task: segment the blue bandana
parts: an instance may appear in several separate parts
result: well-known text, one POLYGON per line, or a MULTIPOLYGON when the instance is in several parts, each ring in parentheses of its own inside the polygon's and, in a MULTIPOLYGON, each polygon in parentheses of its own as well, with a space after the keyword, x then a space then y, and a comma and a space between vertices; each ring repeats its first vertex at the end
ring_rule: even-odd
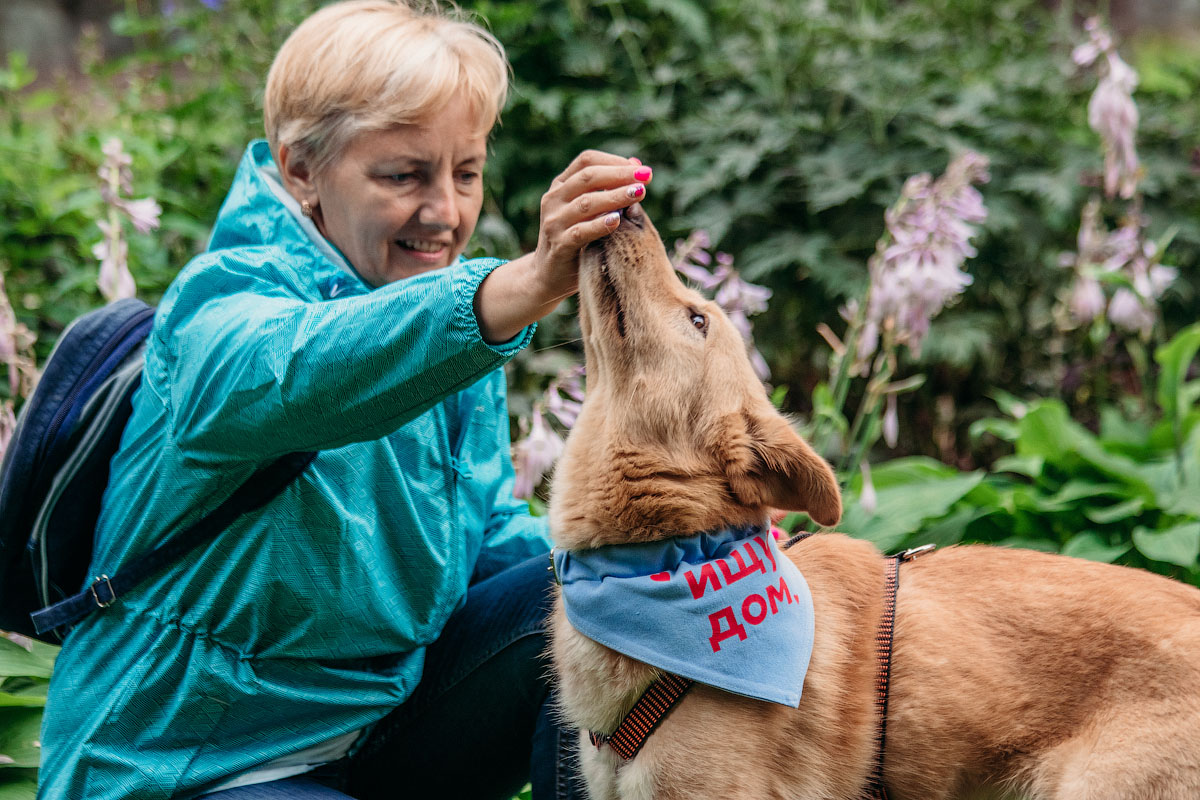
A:
POLYGON ((568 620, 582 634, 616 651, 647 664, 727 691, 797 708, 813 645, 814 617, 810 592, 800 571, 778 549, 773 535, 762 527, 753 528, 708 532, 646 544, 617 545, 572 552, 556 548, 553 556, 568 620))

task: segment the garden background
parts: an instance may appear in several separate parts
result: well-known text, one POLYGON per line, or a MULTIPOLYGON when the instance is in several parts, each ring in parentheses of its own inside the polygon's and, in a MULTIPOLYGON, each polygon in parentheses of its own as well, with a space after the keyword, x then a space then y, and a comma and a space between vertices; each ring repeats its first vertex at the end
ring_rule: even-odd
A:
MULTIPOLYGON (((773 397, 841 469, 848 506, 840 528, 891 550, 928 542, 988 541, 1130 564, 1200 585, 1200 382, 1195 381, 1200 238, 1200 31, 1184 29, 1119 38, 1114 51, 1136 71, 1136 165, 1128 193, 1106 185, 1105 140, 1089 118, 1089 104, 1112 61, 1083 64, 1076 47, 1090 41, 1082 23, 1097 8, 1019 0, 483 0, 462 4, 482 17, 510 51, 515 89, 491 145, 485 211, 470 253, 511 257, 534 245, 539 195, 576 152, 591 147, 637 156, 656 170, 645 206, 684 267, 710 266, 771 290, 765 310, 755 315, 753 341, 769 366, 773 397), (884 223, 902 213, 910 175, 941 172, 966 151, 987 157, 990 180, 977 186, 987 217, 971 223, 970 284, 937 316, 919 349, 884 340, 874 361, 848 351, 896 235, 884 223), (1081 315, 1079 286, 1090 279, 1100 286, 1100 307, 1081 315), (1119 291, 1133 292, 1140 315, 1133 324, 1112 305, 1119 291), (1138 282, 1157 269, 1153 292, 1138 282)), ((138 295, 152 303, 205 240, 246 142, 261 135, 261 85, 277 45, 318 0, 126 0, 111 18, 84 30, 71 69, 35 72, 16 48, 0 66, 0 274, 12 313, 0 313, 0 343, 12 377, 0 394, 15 410, 56 337, 69 320, 105 301, 97 285, 101 260, 123 254, 138 295), (97 170, 113 165, 113 137, 129 156, 127 185, 105 188, 97 170), (120 197, 155 198, 157 228, 120 210, 120 197)), ((32 796, 39 710, 54 653, 14 636, 0 643, 0 799, 32 796)), ((509 367, 514 438, 535 434, 549 451, 570 415, 546 416, 547 406, 572 402, 563 377, 580 356, 570 307, 541 325, 533 346, 509 367)))

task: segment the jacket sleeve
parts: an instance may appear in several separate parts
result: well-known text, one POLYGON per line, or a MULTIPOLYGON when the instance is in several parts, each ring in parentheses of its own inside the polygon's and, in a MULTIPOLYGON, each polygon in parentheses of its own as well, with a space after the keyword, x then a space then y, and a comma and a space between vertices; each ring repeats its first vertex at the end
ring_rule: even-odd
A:
POLYGON ((506 391, 502 371, 497 371, 492 379, 495 386, 492 396, 494 405, 493 418, 500 420, 501 424, 487 426, 493 439, 490 450, 494 464, 484 472, 489 475, 498 475, 485 521, 483 539, 472 577, 472 582, 480 581, 508 567, 533 556, 546 554, 550 547, 548 519, 544 517, 535 517, 530 514, 528 504, 513 495, 515 476, 511 458, 511 444, 508 425, 506 391))
POLYGON ((153 345, 162 352, 161 375, 149 378, 168 405, 176 444, 193 458, 266 460, 288 452, 329 449, 386 436, 448 395, 480 379, 528 344, 533 327, 501 346, 490 346, 481 338, 473 307, 474 295, 483 278, 502 262, 490 259, 461 262, 447 268, 389 284, 362 295, 330 300, 306 300, 300 287, 289 285, 287 274, 270 266, 271 247, 214 253, 214 261, 180 277, 160 307, 153 345))

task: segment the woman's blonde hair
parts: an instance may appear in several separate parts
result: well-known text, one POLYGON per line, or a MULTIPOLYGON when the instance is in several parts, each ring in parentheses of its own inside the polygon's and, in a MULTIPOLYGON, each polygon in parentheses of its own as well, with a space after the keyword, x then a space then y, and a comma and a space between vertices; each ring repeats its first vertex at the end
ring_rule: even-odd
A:
POLYGON ((509 67, 502 45, 487 31, 462 17, 456 8, 446 12, 437 3, 396 0, 351 0, 326 6, 303 21, 282 45, 268 74, 264 98, 264 120, 267 138, 277 161, 280 145, 287 145, 295 158, 317 173, 335 159, 356 133, 427 120, 455 97, 465 97, 483 132, 494 126, 507 95, 509 67))

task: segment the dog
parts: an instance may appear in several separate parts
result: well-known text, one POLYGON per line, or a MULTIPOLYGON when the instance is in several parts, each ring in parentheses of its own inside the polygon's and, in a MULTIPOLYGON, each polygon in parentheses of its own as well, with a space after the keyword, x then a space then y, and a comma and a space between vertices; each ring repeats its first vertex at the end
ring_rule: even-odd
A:
MULTIPOLYGON (((581 768, 592 800, 856 799, 864 796, 878 760, 883 785, 892 800, 987 798, 1180 800, 1200 797, 1200 590, 1143 571, 1030 551, 973 545, 952 547, 913 559, 900 567, 885 715, 876 699, 877 657, 889 561, 870 544, 839 534, 822 532, 779 551, 797 567, 809 589, 815 624, 808 663, 772 669, 804 675, 797 708, 695 683, 628 761, 604 743, 645 690, 667 671, 599 644, 571 623, 561 591, 551 615, 551 652, 563 716, 581 732, 581 768), (887 744, 877 755, 884 718, 887 744)), ((652 223, 636 204, 625 212, 617 230, 581 253, 579 317, 586 357, 588 393, 552 482, 549 517, 557 554, 603 553, 606 548, 646 548, 705 531, 763 524, 771 509, 802 510, 824 527, 839 520, 842 504, 833 472, 772 406, 750 365, 742 338, 717 306, 680 283, 652 223)), ((729 637, 737 616, 711 627, 729 637)), ((636 635, 640 626, 631 615, 627 630, 636 635)))

